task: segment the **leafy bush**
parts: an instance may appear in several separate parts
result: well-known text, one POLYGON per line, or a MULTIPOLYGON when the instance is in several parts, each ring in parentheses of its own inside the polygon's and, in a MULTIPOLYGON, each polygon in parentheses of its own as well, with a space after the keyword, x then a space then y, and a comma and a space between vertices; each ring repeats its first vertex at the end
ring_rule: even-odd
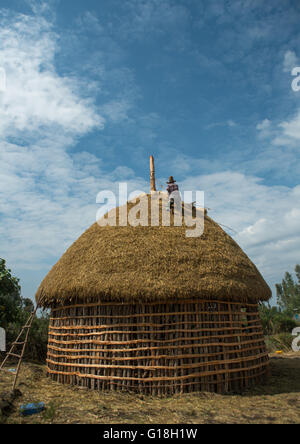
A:
POLYGON ((297 280, 296 282, 290 273, 286 272, 284 278, 280 284, 276 284, 277 302, 280 309, 291 317, 296 313, 300 314, 300 266, 299 264, 295 266, 295 273, 297 280))
MULTIPOLYGON (((45 362, 47 349, 49 318, 48 314, 44 314, 38 318, 37 315, 34 319, 29 333, 28 342, 25 350, 24 359, 36 362, 45 362)), ((14 322, 10 322, 5 329, 6 333, 7 350, 9 350, 13 342, 19 334, 22 328, 25 324, 28 318, 29 314, 21 311, 19 314, 20 315, 18 320, 14 322)), ((24 334, 25 337, 25 331, 24 334)))
POLYGON ((262 304, 260 307, 260 315, 262 323, 263 329, 265 335, 272 335, 277 334, 282 332, 285 333, 291 333, 293 329, 298 325, 287 313, 283 312, 282 313, 278 307, 271 307, 270 305, 266 305, 262 304))
POLYGON ((290 333, 279 333, 279 334, 267 336, 265 337, 265 341, 268 353, 269 352, 274 352, 277 350, 287 351, 291 351, 291 348, 292 342, 294 338, 290 333))
MULTIPOLYGON (((21 298, 21 288, 19 284, 19 279, 13 276, 10 270, 6 268, 6 264, 4 259, 0 259, 0 326, 5 329, 6 333, 7 351, 11 346, 12 342, 17 338, 22 328, 26 323, 31 313, 34 309, 34 305, 31 299, 21 298)), ((46 311, 39 316, 35 316, 29 335, 28 342, 25 352, 24 359, 40 362, 44 362, 46 357, 48 334, 49 316, 46 311)))

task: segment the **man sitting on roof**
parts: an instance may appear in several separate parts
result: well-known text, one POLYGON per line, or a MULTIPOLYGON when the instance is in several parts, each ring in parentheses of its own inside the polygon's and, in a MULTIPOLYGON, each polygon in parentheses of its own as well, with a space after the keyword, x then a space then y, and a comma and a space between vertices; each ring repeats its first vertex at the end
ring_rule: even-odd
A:
POLYGON ((169 176, 169 180, 167 183, 168 185, 166 189, 168 193, 169 199, 167 206, 167 208, 168 212, 172 207, 174 210, 174 204, 175 202, 175 207, 180 206, 181 202, 181 198, 178 185, 176 184, 176 180, 174 180, 173 176, 169 176))

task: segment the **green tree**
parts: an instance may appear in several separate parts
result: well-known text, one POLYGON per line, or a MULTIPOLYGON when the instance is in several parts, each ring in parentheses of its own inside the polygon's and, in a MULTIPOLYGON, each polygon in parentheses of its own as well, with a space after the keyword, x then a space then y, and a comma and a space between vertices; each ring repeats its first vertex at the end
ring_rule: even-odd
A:
POLYGON ((260 316, 263 328, 263 330, 265 335, 272 335, 282 333, 289 333, 298 325, 286 312, 282 312, 279 308, 275 306, 271 307, 269 303, 265 304, 261 303, 259 307, 260 316))
POLYGON ((21 289, 19 283, 19 279, 13 276, 10 269, 7 268, 5 260, 0 258, 0 326, 6 328, 8 323, 16 321, 20 310, 22 306, 21 289))
MULTIPOLYGON (((30 314, 34 309, 34 304, 30 298, 21 298, 21 288, 19 284, 19 279, 12 275, 11 270, 7 268, 5 260, 0 258, 0 326, 6 330, 7 344, 8 350, 12 343, 16 338, 27 321, 30 314)), ((45 360, 47 347, 47 341, 49 320, 49 316, 47 312, 34 317, 24 358, 40 362, 45 360)))
POLYGON ((295 281, 290 273, 286 272, 281 284, 276 284, 277 300, 278 305, 282 311, 288 315, 292 317, 295 312, 300 312, 300 265, 298 264, 295 268, 296 277, 298 282, 295 281))

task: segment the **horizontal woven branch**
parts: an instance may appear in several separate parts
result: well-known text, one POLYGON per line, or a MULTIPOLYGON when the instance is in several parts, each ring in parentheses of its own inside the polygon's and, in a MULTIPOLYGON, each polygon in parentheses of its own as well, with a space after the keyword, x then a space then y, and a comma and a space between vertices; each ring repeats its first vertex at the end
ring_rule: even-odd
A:
MULTIPOLYGON (((88 314, 81 316, 71 316, 59 317, 51 318, 51 320, 66 320, 71 318, 74 319, 100 318, 105 317, 111 319, 119 319, 117 318, 123 319, 143 317, 169 316, 186 315, 204 314, 213 316, 224 315, 231 315, 236 316, 245 317, 245 312, 221 311, 178 311, 176 312, 154 313, 138 313, 127 315, 121 315, 123 314, 115 315, 111 315, 107 314, 103 315, 88 315, 88 314)), ((259 317, 259 312, 246 312, 247 317, 252 316, 259 317)))
MULTIPOLYGON (((167 343, 190 341, 214 339, 219 339, 221 336, 202 336, 198 337, 181 337, 170 339, 165 340, 159 339, 143 339, 116 341, 100 341, 89 339, 91 340, 66 341, 50 338, 49 341, 50 342, 65 344, 85 344, 90 343, 102 345, 125 345, 134 344, 149 343, 149 342, 162 344, 167 343)), ((245 337, 252 337, 254 333, 237 333, 239 334, 223 335, 222 334, 222 338, 245 337)), ((191 343, 190 346, 194 346, 191 343)))
MULTIPOLYGON (((199 385, 199 380, 194 380, 196 381, 182 381, 179 383, 175 383, 177 382, 173 381, 172 384, 164 384, 162 388, 166 389, 168 388, 173 389, 177 387, 182 388, 191 386, 195 385, 199 385)), ((231 383, 237 381, 243 381, 245 378, 245 376, 233 376, 235 377, 230 376, 230 381, 231 383)), ((110 385, 114 385, 115 387, 119 388, 123 387, 123 382, 119 380, 119 381, 115 382, 111 380, 109 382, 110 385)), ((266 375, 266 369, 265 366, 261 372, 256 372, 255 374, 255 378, 257 379, 265 375, 266 375)), ((136 385, 131 385, 127 382, 126 386, 126 390, 128 390, 132 389, 132 390, 136 389, 136 385)), ((205 385, 216 385, 216 381, 211 381, 206 378, 205 383, 205 385)), ((157 383, 159 386, 161 383, 159 380, 157 383)), ((69 376, 68 372, 65 376, 69 376)), ((225 380, 221 381, 225 383, 225 380)), ((70 376, 74 376, 76 375, 72 375, 70 376)), ((59 372, 58 374, 55 375, 59 375, 59 372)))
POLYGON ((107 369, 127 369, 138 370, 138 369, 150 371, 161 370, 176 371, 179 369, 189 369, 202 367, 217 366, 229 364, 242 363, 252 361, 259 359, 268 357, 267 353, 261 353, 258 355, 253 355, 249 357, 241 357, 233 359, 224 360, 220 360, 201 362, 172 366, 165 366, 157 365, 153 366, 141 365, 110 365, 88 364, 69 363, 53 361, 54 360, 47 359, 47 362, 57 366, 70 367, 86 368, 107 369))
MULTIPOLYGON (((174 300, 173 303, 184 305, 192 303, 193 304, 223 304, 240 305, 244 307, 257 307, 257 303, 251 303, 247 302, 243 303, 234 301, 207 300, 197 299, 188 299, 186 300, 174 300)), ((52 308, 52 313, 58 310, 62 310, 66 309, 83 307, 83 308, 87 307, 106 306, 132 306, 132 301, 127 302, 103 302, 87 303, 89 302, 79 304, 75 304, 63 306, 52 308)), ((162 301, 158 302, 154 301, 152 302, 144 302, 140 305, 147 306, 156 306, 164 304, 168 305, 171 301, 162 301)))
MULTIPOLYGON (((116 357, 110 356, 78 355, 73 356, 71 355, 59 354, 55 354, 48 351, 48 356, 56 358, 63 358, 71 360, 80 360, 84 359, 94 361, 120 361, 118 362, 128 361, 157 360, 161 360, 161 359, 174 361, 175 358, 176 360, 190 358, 194 359, 199 358, 204 358, 216 356, 220 356, 223 360, 224 355, 234 354, 237 355, 249 352, 250 351, 259 350, 262 348, 260 344, 256 346, 238 350, 237 349, 227 350, 229 349, 220 352, 212 353, 203 353, 199 354, 193 353, 194 354, 158 355, 136 356, 116 357)), ((69 352, 71 353, 75 351, 77 352, 81 352, 83 351, 87 352, 90 350, 65 349, 52 346, 49 346, 49 349, 56 351, 69 352)), ((93 352, 98 353, 106 353, 112 350, 104 350, 100 351, 97 349, 92 349, 93 352)))
MULTIPOLYGON (((166 349, 164 350, 179 349, 187 349, 192 347, 196 348, 215 347, 221 347, 244 346, 248 344, 260 343, 263 347, 265 346, 263 337, 260 340, 256 339, 242 342, 229 343, 223 342, 207 343, 185 344, 181 344, 174 346, 151 346, 135 348, 111 349, 99 349, 101 348, 93 349, 72 349, 60 348, 61 351, 65 351, 80 352, 88 352, 86 351, 95 352, 103 352, 107 353, 110 352, 117 353, 121 352, 125 353, 132 352, 136 352, 148 350, 159 350, 166 349)), ((50 339, 48 348, 52 348, 52 342, 59 343, 65 341, 51 341, 50 339)), ((97 343, 103 344, 104 343, 98 340, 97 343)), ((92 343, 89 340, 88 343, 92 343)))
POLYGON ((263 362, 257 365, 244 368, 215 370, 215 371, 197 373, 193 373, 186 375, 174 377, 158 377, 144 378, 132 377, 109 375, 111 376, 103 376, 91 374, 83 374, 79 372, 64 372, 56 370, 51 370, 48 366, 47 371, 50 373, 66 375, 72 375, 80 377, 87 378, 105 380, 124 380, 137 381, 148 382, 163 381, 184 380, 194 378, 199 378, 221 374, 225 374, 250 371, 259 368, 266 367, 270 364, 267 362, 263 362))
MULTIPOLYGON (((231 327, 217 328, 195 329, 185 329, 155 330, 149 331, 151 330, 108 330, 101 332, 75 333, 67 333, 53 332, 51 327, 49 331, 49 335, 58 336, 73 336, 78 337, 85 336, 83 337, 92 336, 101 336, 109 334, 138 334, 142 335, 149 334, 157 334, 182 333, 216 332, 229 331, 236 331, 240 332, 246 330, 255 329, 259 329, 259 333, 263 333, 262 332, 261 326, 249 326, 245 327, 231 327)), ((83 330, 85 329, 83 325, 77 328, 83 330)), ((127 327, 131 327, 128 324, 127 327)), ((238 333, 237 336, 241 336, 238 333)), ((134 325, 131 326, 134 327, 134 325)), ((205 336, 202 337, 205 338, 205 336)))
MULTIPOLYGON (((70 325, 66 326, 66 325, 57 326, 51 325, 51 329, 64 330, 90 329, 98 329, 126 327, 133 325, 129 323, 120 323, 115 324, 87 325, 80 325, 76 326, 70 325)), ((170 327, 183 324, 183 321, 177 321, 179 322, 164 323, 166 322, 152 323, 134 323, 134 327, 159 327, 170 327)), ((225 325, 229 324, 233 326, 238 323, 237 328, 244 322, 243 320, 235 321, 229 321, 217 320, 213 322, 214 324, 218 324, 225 325)), ((258 319, 247 320, 247 324, 257 323, 260 327, 261 324, 260 319, 256 318, 258 319)), ((184 321, 184 325, 194 325, 198 322, 194 321, 184 321)), ((210 324, 211 326, 212 321, 202 321, 201 319, 200 324, 210 324)), ((52 321, 62 320, 64 318, 50 318, 51 322, 52 321)), ((76 319, 76 317, 67 317, 63 320, 71 320, 76 319)), ((91 318, 90 316, 81 316, 82 319, 91 318)), ((97 317, 100 318, 100 316, 97 317)))

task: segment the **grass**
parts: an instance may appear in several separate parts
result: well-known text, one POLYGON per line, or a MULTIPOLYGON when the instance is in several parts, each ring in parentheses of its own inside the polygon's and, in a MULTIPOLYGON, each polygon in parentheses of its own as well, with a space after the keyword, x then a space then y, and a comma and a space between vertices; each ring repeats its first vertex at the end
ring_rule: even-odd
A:
POLYGON ((58 411, 58 403, 55 401, 50 401, 46 409, 43 413, 43 419, 47 422, 53 423, 58 411))
POLYGON ((280 333, 268 336, 265 336, 265 341, 268 352, 272 352, 276 350, 281 350, 286 352, 290 350, 291 350, 291 345, 294 338, 290 333, 286 333, 282 332, 283 333, 280 333))
MULTIPOLYGON (((287 352, 279 356, 271 354, 271 376, 267 384, 249 390, 241 395, 234 394, 222 395, 211 393, 197 393, 181 395, 161 399, 153 397, 128 393, 86 391, 76 387, 64 386, 53 381, 46 377, 44 366, 24 363, 21 372, 18 387, 23 394, 15 402, 16 409, 6 418, 1 420, 10 423, 63 423, 70 424, 87 423, 91 424, 96 423, 116 424, 125 423, 156 424, 184 423, 195 424, 209 423, 213 424, 222 423, 300 423, 300 353, 287 352), (45 412, 28 417, 21 417, 19 413, 20 404, 44 401, 47 407, 45 412)), ((0 394, 10 389, 13 377, 10 373, 0 372, 0 394)))

